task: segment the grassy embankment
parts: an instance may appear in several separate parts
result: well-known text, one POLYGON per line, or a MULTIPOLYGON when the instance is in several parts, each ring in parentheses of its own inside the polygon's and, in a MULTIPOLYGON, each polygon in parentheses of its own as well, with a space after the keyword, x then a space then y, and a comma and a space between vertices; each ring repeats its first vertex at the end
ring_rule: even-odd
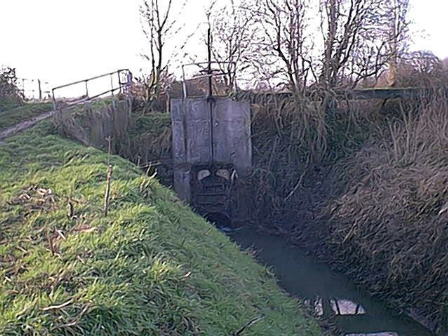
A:
POLYGON ((439 331, 448 331, 448 256, 448 232, 446 228, 448 217, 448 110, 447 98, 443 92, 430 98, 397 100, 389 101, 339 102, 339 108, 324 114, 307 106, 305 110, 284 104, 278 108, 272 104, 259 113, 254 144, 261 150, 255 151, 256 167, 264 174, 261 186, 270 191, 264 194, 265 209, 287 208, 294 214, 288 217, 297 219, 286 232, 300 242, 306 244, 332 264, 373 294, 402 309, 414 308, 418 313, 428 318, 439 331))
POLYGON ((145 115, 138 112, 134 112, 131 117, 131 126, 128 133, 130 146, 128 156, 132 161, 137 162, 139 161, 144 164, 165 159, 166 160, 171 158, 171 119, 169 113, 153 113, 145 115))
POLYGON ((0 110, 0 130, 14 125, 26 120, 28 120, 52 109, 52 103, 26 103, 26 104, 16 107, 9 108, 5 110, 0 110))
POLYGON ((446 95, 402 107, 400 117, 389 121, 386 127, 378 128, 374 135, 357 151, 336 165, 335 175, 341 177, 344 187, 339 195, 330 200, 329 244, 336 253, 332 256, 340 262, 351 275, 372 292, 400 306, 417 308, 433 321, 437 322, 439 330, 448 330, 448 277, 448 233, 446 226, 448 219, 448 107, 446 95))
POLYGON ((110 158, 114 168, 110 212, 106 218, 102 212, 103 197, 106 186, 107 155, 95 149, 87 148, 53 134, 49 123, 42 123, 37 127, 8 140, 0 148, 0 279, 0 335, 257 335, 321 335, 315 322, 305 316, 294 299, 290 298, 279 289, 269 271, 254 262, 252 257, 242 252, 222 234, 179 202, 172 192, 163 187, 153 178, 143 176, 136 166, 116 156, 110 158), (247 323, 259 318, 252 326, 247 323))
MULTIPOLYGON (((259 204, 260 218, 268 218, 268 227, 277 217, 300 218, 289 230, 282 230, 300 241, 311 245, 314 251, 323 252, 327 260, 373 294, 403 309, 414 307, 438 324, 441 329, 448 329, 447 293, 448 251, 448 234, 445 228, 447 219, 448 175, 447 149, 448 145, 448 107, 445 96, 432 100, 392 100, 385 104, 381 101, 355 101, 339 102, 339 108, 327 115, 313 105, 280 100, 253 106, 254 182, 257 186, 256 200, 259 204)), ((147 133, 155 135, 155 130, 148 128, 147 133)))

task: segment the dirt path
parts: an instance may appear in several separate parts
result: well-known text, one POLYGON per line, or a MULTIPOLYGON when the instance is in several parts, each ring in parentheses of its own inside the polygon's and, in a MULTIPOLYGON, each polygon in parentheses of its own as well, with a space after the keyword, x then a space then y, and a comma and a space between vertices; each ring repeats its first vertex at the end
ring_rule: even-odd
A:
POLYGON ((53 110, 52 111, 46 112, 39 115, 33 118, 19 123, 15 125, 2 130, 0 130, 0 141, 5 140, 5 139, 14 135, 20 132, 30 128, 37 124, 37 123, 54 115, 57 111, 53 110))

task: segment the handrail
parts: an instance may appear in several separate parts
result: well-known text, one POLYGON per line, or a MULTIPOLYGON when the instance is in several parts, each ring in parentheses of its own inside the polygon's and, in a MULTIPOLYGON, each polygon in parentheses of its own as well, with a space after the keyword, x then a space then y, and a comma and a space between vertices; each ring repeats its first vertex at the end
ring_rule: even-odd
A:
POLYGON ((123 92, 127 93, 132 83, 132 72, 128 69, 120 69, 113 72, 108 73, 96 76, 73 82, 55 87, 50 91, 52 92, 53 106, 56 111, 57 107, 57 101, 55 93, 58 90, 72 86, 84 83, 85 85, 85 95, 78 100, 71 104, 83 102, 95 99, 108 93, 112 95, 117 91, 123 92), (93 95, 95 96, 90 96, 89 91, 89 82, 106 77, 110 77, 111 83, 111 88, 99 94, 93 95), (114 87, 114 80, 113 76, 117 75, 118 79, 118 87, 114 87), (123 82, 122 77, 123 73, 126 77, 126 78, 123 82))
MULTIPOLYGON (((182 82, 183 94, 184 98, 188 98, 187 82, 185 70, 186 67, 199 66, 207 64, 210 66, 213 64, 230 64, 236 67, 236 62, 230 61, 211 61, 207 62, 200 62, 183 64, 181 68, 182 68, 182 82)), ((204 78, 211 78, 220 76, 224 76, 226 75, 221 69, 217 69, 216 72, 210 73, 204 74, 206 75, 195 76, 189 80, 204 78)), ((237 91, 237 81, 235 80, 233 84, 233 89, 235 94, 237 91)), ((209 95, 212 95, 211 88, 210 89, 209 95)))
POLYGON ((70 86, 79 84, 89 81, 113 75, 117 73, 125 72, 130 72, 130 70, 128 69, 121 69, 108 73, 96 76, 81 80, 58 86, 53 88, 52 90, 56 90, 70 86))

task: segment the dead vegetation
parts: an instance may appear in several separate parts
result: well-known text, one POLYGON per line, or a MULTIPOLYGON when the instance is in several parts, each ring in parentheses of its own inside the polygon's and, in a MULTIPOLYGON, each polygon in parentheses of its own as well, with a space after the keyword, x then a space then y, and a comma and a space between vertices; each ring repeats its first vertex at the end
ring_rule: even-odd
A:
MULTIPOLYGON (((340 270, 349 274, 352 279, 375 295, 404 310, 410 307, 429 320, 439 332, 447 327, 445 306, 448 301, 445 291, 448 285, 445 275, 448 271, 448 233, 446 229, 448 202, 448 104, 445 92, 435 90, 436 94, 416 99, 381 101, 360 101, 340 100, 324 113, 309 107, 306 100, 282 100, 266 102, 261 106, 254 106, 253 137, 255 165, 254 179, 257 208, 265 228, 286 233, 340 270)), ((424 82, 426 74, 416 71, 424 82)))
POLYGON ((10 205, 23 205, 21 206, 29 211, 27 212, 40 211, 50 211, 54 208, 56 201, 55 195, 54 195, 52 190, 50 189, 41 188, 36 186, 31 186, 10 201, 10 205))
POLYGON ((330 107, 324 105, 323 101, 313 96, 307 97, 297 95, 285 97, 274 95, 261 103, 252 105, 252 137, 255 169, 253 176, 258 211, 262 211, 260 218, 265 218, 268 222, 277 221, 280 216, 291 219, 301 210, 297 206, 297 202, 303 202, 302 198, 307 181, 313 180, 323 173, 327 166, 331 166, 340 159, 349 155, 359 148, 375 129, 385 122, 385 117, 382 113, 382 108, 383 101, 365 101, 359 102, 347 100, 336 102, 330 107))
POLYGON ((329 242, 333 250, 338 252, 337 259, 344 262, 351 274, 375 293, 393 299, 402 306, 409 305, 431 312, 430 317, 440 322, 444 320, 447 298, 444 292, 448 285, 446 274, 448 270, 447 247, 448 233, 446 229, 448 201, 448 167, 447 163, 448 133, 448 104, 445 95, 415 108, 403 110, 401 120, 390 121, 388 128, 384 129, 374 141, 367 142, 361 149, 348 159, 338 164, 336 175, 349 177, 345 191, 330 203, 331 220, 329 230, 329 242))

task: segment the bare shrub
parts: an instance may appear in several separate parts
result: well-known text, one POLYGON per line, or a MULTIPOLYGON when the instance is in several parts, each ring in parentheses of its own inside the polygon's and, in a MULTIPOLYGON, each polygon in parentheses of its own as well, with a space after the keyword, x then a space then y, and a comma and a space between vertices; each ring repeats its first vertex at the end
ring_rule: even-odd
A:
POLYGON ((427 51, 418 51, 408 54, 402 59, 397 70, 397 86, 402 87, 438 87, 448 84, 448 71, 441 60, 431 52, 427 51))
POLYGON ((7 67, 0 69, 0 111, 8 108, 23 104, 24 98, 23 93, 19 89, 17 85, 16 69, 7 67))

